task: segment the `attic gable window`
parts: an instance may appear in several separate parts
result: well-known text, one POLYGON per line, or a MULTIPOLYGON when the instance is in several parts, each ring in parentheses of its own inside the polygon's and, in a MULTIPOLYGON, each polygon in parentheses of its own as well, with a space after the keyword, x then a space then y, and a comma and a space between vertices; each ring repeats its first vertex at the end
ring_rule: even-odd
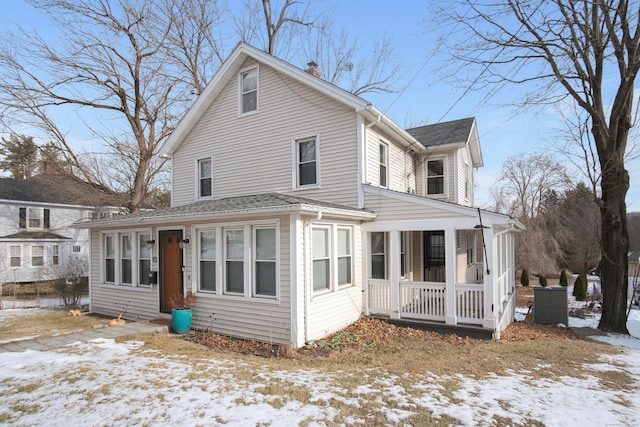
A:
POLYGON ((316 185, 319 183, 318 170, 318 162, 319 142, 317 136, 312 136, 295 140, 296 182, 296 187, 316 185))
POLYGON ((445 195, 445 172, 444 159, 437 159, 435 160, 429 160, 427 163, 427 195, 445 195))
POLYGON ((240 72, 240 86, 241 98, 240 102, 241 114, 244 114, 257 111, 258 99, 258 68, 257 67, 240 72))
POLYGON ((198 159, 198 197, 201 198, 208 197, 212 196, 212 162, 211 158, 207 158, 203 159, 198 159))

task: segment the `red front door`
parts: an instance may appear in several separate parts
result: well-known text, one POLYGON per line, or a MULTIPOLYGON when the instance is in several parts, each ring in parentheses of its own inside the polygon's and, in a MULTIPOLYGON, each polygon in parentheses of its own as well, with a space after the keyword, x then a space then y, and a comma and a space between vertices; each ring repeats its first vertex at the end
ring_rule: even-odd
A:
POLYGON ((160 301, 160 312, 170 312, 173 307, 170 302, 172 298, 178 295, 182 295, 183 289, 183 273, 182 250, 180 247, 180 242, 182 238, 182 230, 172 230, 168 231, 159 231, 160 244, 159 275, 160 301))

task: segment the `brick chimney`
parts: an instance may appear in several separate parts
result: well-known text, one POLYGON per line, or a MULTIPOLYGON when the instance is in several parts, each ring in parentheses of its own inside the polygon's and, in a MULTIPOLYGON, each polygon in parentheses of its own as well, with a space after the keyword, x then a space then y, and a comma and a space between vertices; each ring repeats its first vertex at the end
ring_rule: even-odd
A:
POLYGON ((317 68, 317 63, 313 62, 315 61, 311 61, 307 63, 307 66, 308 68, 304 70, 306 72, 314 76, 319 78, 321 75, 317 68))

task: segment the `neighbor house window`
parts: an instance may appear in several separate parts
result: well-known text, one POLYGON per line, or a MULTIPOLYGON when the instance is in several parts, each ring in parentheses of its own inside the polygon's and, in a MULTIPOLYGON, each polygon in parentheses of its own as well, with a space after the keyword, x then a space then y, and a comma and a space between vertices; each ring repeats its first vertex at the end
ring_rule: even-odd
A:
POLYGON ((38 245, 31 247, 31 252, 32 266, 43 266, 44 264, 44 246, 38 245))
POLYGON ((55 265, 59 265, 59 246, 57 245, 53 245, 52 248, 52 264, 55 265))
POLYGON ((77 253, 81 252, 81 246, 79 245, 74 245, 72 248, 72 252, 77 253))
POLYGON ((21 267, 21 246, 17 245, 11 245, 10 248, 10 266, 13 267, 21 267))
POLYGON ((330 269, 329 234, 329 228, 321 227, 314 227, 312 230, 312 236, 313 290, 317 292, 330 289, 330 277, 331 273, 330 269))
POLYGON ((210 197, 212 194, 212 163, 211 158, 207 158, 198 160, 198 196, 202 198, 203 197, 210 197))
POLYGON ((121 238, 121 283, 128 284, 132 284, 132 258, 133 254, 131 236, 129 235, 122 235, 121 238))
POLYGON ((352 284, 352 268, 351 229, 347 228, 338 228, 337 234, 338 236, 337 242, 338 246, 337 260, 338 268, 338 285, 341 286, 352 284))
POLYGON ((388 151, 389 149, 387 144, 381 143, 379 145, 379 185, 382 187, 388 187, 388 151))
POLYGON ((19 210, 19 228, 50 228, 50 209, 46 208, 30 208, 21 207, 19 210))
POLYGON ((444 195, 444 183, 445 179, 444 174, 444 159, 439 159, 435 160, 429 160, 427 163, 427 195, 444 195))
POLYGON ((147 247, 147 241, 151 241, 151 234, 138 234, 138 283, 141 285, 150 285, 150 280, 149 276, 151 269, 151 248, 147 247))
POLYGON ((115 283, 115 266, 116 262, 115 237, 111 235, 107 235, 104 237, 105 275, 105 282, 111 283, 115 283))
POLYGON ((225 291, 229 293, 244 293, 244 230, 240 229, 225 230, 225 246, 226 286, 225 291))
POLYGON ((386 233, 382 232, 371 232, 371 278, 378 279, 387 279, 386 251, 386 233))
POLYGON ((296 158, 296 167, 297 175, 296 179, 298 187, 302 186, 318 184, 318 145, 317 136, 295 140, 296 158))
POLYGON ((254 276, 255 285, 254 283, 255 295, 260 296, 276 296, 276 273, 277 261, 276 256, 277 252, 276 241, 276 228, 254 228, 255 251, 254 276))
POLYGON ((246 113, 256 111, 258 102, 258 68, 254 68, 240 73, 241 97, 241 113, 246 113))
POLYGON ((216 291, 216 231, 201 231, 199 234, 199 289, 203 291, 216 291))

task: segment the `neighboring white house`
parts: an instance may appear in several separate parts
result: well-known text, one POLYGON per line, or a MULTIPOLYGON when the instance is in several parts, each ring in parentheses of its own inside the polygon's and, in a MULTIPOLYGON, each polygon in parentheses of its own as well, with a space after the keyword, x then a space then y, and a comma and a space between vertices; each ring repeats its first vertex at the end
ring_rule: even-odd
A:
MULTIPOLYGON (((76 222, 94 218, 98 210, 106 210, 95 206, 103 203, 102 199, 96 200, 95 191, 70 180, 53 175, 39 175, 25 180, 17 180, 10 178, 0 178, 0 255, 0 283, 13 283, 36 282, 64 277, 71 262, 84 267, 84 273, 88 276, 89 240, 88 230, 69 227, 76 222)), ((114 209, 106 208, 109 213, 114 209)))
POLYGON ((93 221, 83 225, 91 231, 91 311, 116 316, 126 306, 126 317, 148 319, 169 315, 172 296, 192 291, 198 295, 193 317, 196 327, 210 327, 223 334, 299 347, 349 325, 364 314, 422 322, 426 325, 473 329, 496 335, 513 321, 515 296, 514 233, 522 226, 510 217, 473 208, 473 169, 483 165, 476 122, 473 118, 404 130, 369 103, 314 76, 310 70, 303 70, 241 42, 180 122, 159 153, 172 160, 172 204, 167 209, 93 221))

